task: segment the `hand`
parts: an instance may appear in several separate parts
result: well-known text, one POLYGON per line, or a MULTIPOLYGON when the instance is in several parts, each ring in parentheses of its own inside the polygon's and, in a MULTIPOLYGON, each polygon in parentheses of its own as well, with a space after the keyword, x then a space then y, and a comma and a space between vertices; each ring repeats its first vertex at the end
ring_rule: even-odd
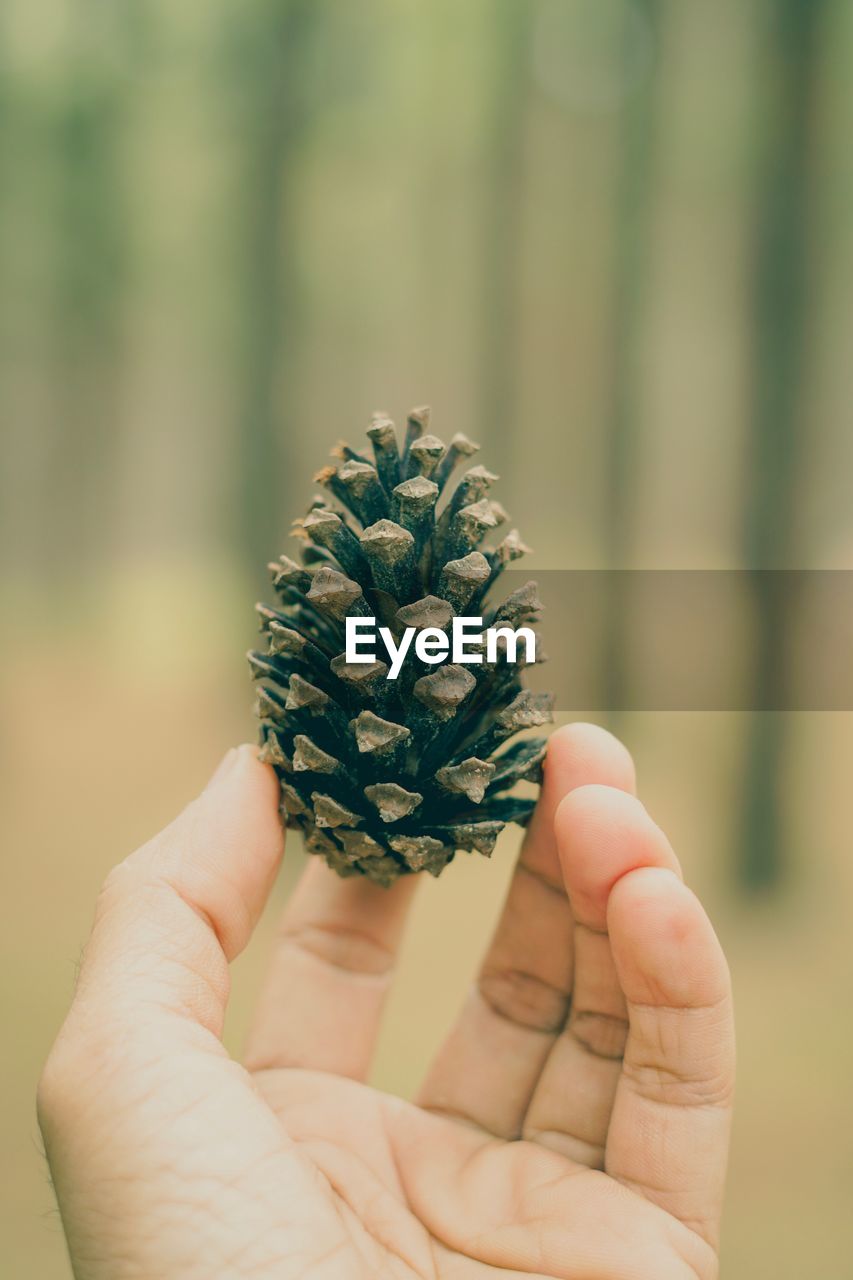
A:
POLYGON ((340 880, 315 859, 287 907, 243 1066, 229 1058, 219 1040, 228 994, 228 964, 245 947, 267 897, 282 851, 275 779, 249 746, 230 752, 206 790, 169 828, 111 872, 101 894, 73 1005, 42 1075, 38 1111, 77 1280, 163 1280, 412 1278, 565 1277, 587 1280, 705 1280, 718 1274, 717 1248, 733 1082, 733 1034, 729 980, 722 952, 699 902, 683 884, 670 844, 633 795, 633 768, 625 750, 604 731, 577 724, 552 735, 543 792, 477 984, 426 1077, 417 1105, 373 1091, 364 1082, 415 877, 384 891, 358 879, 340 880))

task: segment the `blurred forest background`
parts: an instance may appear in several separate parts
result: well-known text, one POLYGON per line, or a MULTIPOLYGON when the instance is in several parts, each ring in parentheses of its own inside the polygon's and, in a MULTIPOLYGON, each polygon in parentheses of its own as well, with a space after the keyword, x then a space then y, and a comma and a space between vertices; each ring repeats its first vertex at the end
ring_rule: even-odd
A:
MULTIPOLYGON (((853 7, 842 0, 521 0, 121 0, 5 0, 0 13, 0 364, 3 704, 0 816, 4 838, 0 986, 4 1092, 0 1100, 0 1273, 18 1280, 65 1280, 70 1275, 33 1117, 34 1080, 66 1006, 97 887, 110 865, 166 821, 202 783, 228 743, 253 735, 244 659, 266 561, 283 548, 332 441, 361 431, 371 411, 432 402, 436 433, 469 432, 503 480, 497 491, 536 551, 532 568, 848 567, 853 556, 853 355, 853 7)), ((668 829, 730 952, 738 997, 741 1070, 723 1269, 726 1280, 847 1278, 853 1264, 853 1046, 849 795, 853 732, 850 714, 638 713, 619 717, 650 811, 668 829)), ((408 1093, 467 984, 506 884, 518 836, 506 836, 489 867, 468 860, 422 891, 376 1072, 384 1087, 408 1093)), ((295 848, 255 944, 238 964, 229 1039, 237 1049, 277 914, 302 857, 295 848)), ((756 686, 777 681, 792 605, 771 599, 757 643, 756 686)), ((602 659, 603 703, 619 703, 632 641, 617 597, 602 659)))

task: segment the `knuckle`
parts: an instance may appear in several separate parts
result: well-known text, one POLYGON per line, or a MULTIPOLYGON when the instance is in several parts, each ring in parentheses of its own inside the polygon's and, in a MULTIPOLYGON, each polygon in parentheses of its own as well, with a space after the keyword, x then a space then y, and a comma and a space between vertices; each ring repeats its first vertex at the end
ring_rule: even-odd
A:
POLYGON ((593 1010, 582 1011, 577 1010, 572 1013, 568 1029, 577 1041, 593 1056, 611 1060, 618 1060, 623 1057, 628 1031, 628 1024, 625 1018, 593 1010))
POLYGON ((504 1019, 524 1028, 551 1034, 557 1033, 564 1025, 568 1012, 570 1000, 569 994, 536 975, 517 968, 485 969, 478 981, 478 990, 483 1000, 493 1012, 504 1019))
POLYGON ((635 1090, 643 1096, 666 1106, 705 1107, 728 1107, 733 1099, 733 1074, 726 1063, 710 1061, 703 1065, 697 1063, 673 1065, 653 1056, 639 1058, 633 1057, 625 1061, 624 1074, 635 1090))
POLYGON ((316 924, 295 925, 287 925, 282 929, 281 940, 284 946, 294 948, 335 969, 349 974, 365 976, 387 976, 393 967, 394 957, 392 950, 368 934, 355 929, 316 924))
POLYGON ((625 1076, 639 1093, 669 1105, 723 1107, 731 1104, 734 1088, 735 1066, 734 1040, 731 1033, 729 1000, 723 999, 716 1004, 688 1009, 658 1010, 653 1015, 635 1010, 636 1034, 632 1035, 624 1065, 625 1076))

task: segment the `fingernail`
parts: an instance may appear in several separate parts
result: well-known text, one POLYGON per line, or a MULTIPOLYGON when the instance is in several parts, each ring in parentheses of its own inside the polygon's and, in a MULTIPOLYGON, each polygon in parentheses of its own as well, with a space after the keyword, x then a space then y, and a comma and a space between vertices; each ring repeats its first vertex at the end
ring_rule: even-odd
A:
POLYGON ((230 772, 237 758, 237 750, 232 747, 226 753, 215 770, 204 789, 206 793, 224 780, 230 772))

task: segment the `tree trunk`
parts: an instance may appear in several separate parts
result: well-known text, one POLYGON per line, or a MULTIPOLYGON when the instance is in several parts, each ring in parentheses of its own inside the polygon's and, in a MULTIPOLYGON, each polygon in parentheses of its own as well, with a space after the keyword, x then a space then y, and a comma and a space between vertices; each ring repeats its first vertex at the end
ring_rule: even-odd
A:
MULTIPOLYGON (((602 702, 612 726, 617 727, 629 693, 627 666, 630 622, 624 570, 630 568, 638 446, 639 351, 648 281, 650 211, 654 188, 659 106, 659 66, 663 25, 659 0, 645 0, 639 10, 646 19, 654 59, 641 83, 625 92, 621 105, 615 215, 615 242, 611 349, 609 362, 610 392, 606 413, 605 486, 603 537, 608 574, 602 666, 602 702)), ((634 11, 626 10, 624 61, 627 76, 636 64, 636 51, 627 42, 638 37, 634 11)))
POLYGON ((55 397, 46 483, 52 553, 47 568, 66 582, 68 568, 99 562, 108 555, 115 527, 114 480, 120 439, 119 404, 127 259, 127 218, 122 195, 122 122, 126 104, 123 78, 98 66, 95 25, 101 16, 86 5, 76 12, 71 24, 67 75, 53 122, 52 293, 49 334, 51 394, 55 397))
POLYGON ((754 236, 752 409, 748 440, 748 480, 744 530, 744 559, 755 573, 756 639, 753 684, 756 707, 768 709, 752 716, 745 769, 741 840, 737 871, 742 884, 754 891, 778 883, 786 861, 779 797, 789 722, 783 714, 769 714, 770 709, 784 707, 787 673, 787 651, 795 602, 771 571, 793 567, 795 500, 798 468, 804 440, 803 405, 807 327, 807 278, 810 211, 810 141, 819 67, 819 37, 825 7, 822 0, 780 0, 768 7, 770 30, 766 54, 769 101, 761 102, 763 126, 756 198, 754 236))
POLYGON ((264 565, 281 550, 285 521, 283 477, 288 476, 288 439, 294 428, 294 399, 300 310, 298 288, 299 242, 294 210, 294 171, 306 125, 305 76, 306 49, 316 20, 314 0, 268 0, 259 9, 253 5, 246 20, 250 25, 242 50, 237 87, 245 108, 240 140, 243 162, 238 293, 241 320, 237 375, 237 440, 238 540, 246 570, 256 583, 265 582, 264 565))
POLYGON ((479 382, 479 432, 487 443, 490 463, 503 477, 502 492, 512 503, 511 442, 517 423, 520 364, 519 295, 522 243, 522 219, 524 184, 524 143, 530 82, 530 38, 535 7, 530 0, 495 0, 490 13, 492 59, 484 142, 482 245, 480 295, 482 304, 479 382))

